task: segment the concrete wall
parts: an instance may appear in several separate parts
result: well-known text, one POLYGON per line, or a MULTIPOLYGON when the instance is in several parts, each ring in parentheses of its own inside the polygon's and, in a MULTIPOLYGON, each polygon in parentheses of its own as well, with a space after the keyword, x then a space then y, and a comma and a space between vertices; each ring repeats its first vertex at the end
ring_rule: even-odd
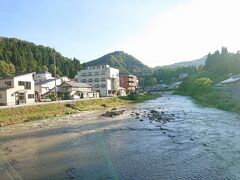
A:
POLYGON ((0 105, 7 105, 7 95, 6 90, 0 90, 0 105))

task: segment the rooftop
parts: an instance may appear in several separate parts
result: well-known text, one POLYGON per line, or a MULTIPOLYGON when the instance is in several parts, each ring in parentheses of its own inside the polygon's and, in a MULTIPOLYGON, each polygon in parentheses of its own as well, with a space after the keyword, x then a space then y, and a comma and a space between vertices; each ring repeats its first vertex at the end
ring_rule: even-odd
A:
POLYGON ((234 78, 232 77, 228 79, 221 82, 219 83, 223 84, 227 84, 234 83, 240 80, 240 78, 234 78))
POLYGON ((85 83, 80 83, 69 81, 67 82, 62 83, 64 84, 65 83, 71 86, 72 87, 78 87, 83 88, 81 87, 86 88, 91 88, 91 86, 89 84, 85 83))
POLYGON ((92 66, 88 66, 87 69, 99 69, 109 67, 111 66, 107 64, 102 64, 100 65, 92 66))
POLYGON ((54 79, 49 79, 41 81, 40 81, 34 84, 39 85, 45 84, 56 80, 54 79))
POLYGON ((0 77, 0 80, 9 79, 13 79, 15 77, 21 76, 29 74, 34 74, 32 73, 18 73, 20 74, 12 75, 8 75, 0 77))

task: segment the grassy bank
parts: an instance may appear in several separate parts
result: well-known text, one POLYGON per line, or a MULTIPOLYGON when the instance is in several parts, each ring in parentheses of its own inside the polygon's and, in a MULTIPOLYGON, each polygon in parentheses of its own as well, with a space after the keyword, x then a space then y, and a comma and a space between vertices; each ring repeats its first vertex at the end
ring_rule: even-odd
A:
POLYGON ((213 92, 199 95, 191 95, 187 93, 181 92, 177 92, 176 94, 180 95, 184 95, 192 97, 195 100, 201 104, 205 106, 213 107, 219 109, 232 112, 240 112, 240 103, 239 99, 234 99, 225 95, 223 92, 219 91, 217 91, 213 92))
POLYGON ((43 104, 39 105, 25 106, 12 108, 0 109, 0 125, 2 126, 15 123, 24 122, 42 119, 49 118, 57 116, 62 116, 66 114, 70 114, 80 112, 78 111, 96 110, 108 108, 111 108, 123 106, 132 103, 142 102, 145 100, 156 98, 156 96, 148 95, 138 95, 136 99, 132 99, 131 97, 109 98, 103 99, 89 99, 77 101, 73 103, 64 104, 64 103, 43 104))
POLYGON ((175 93, 177 94, 190 96, 198 102, 202 104, 202 105, 214 107, 220 109, 227 111, 238 112, 240 112, 240 103, 239 99, 235 99, 228 96, 220 89, 214 89, 213 87, 213 83, 211 79, 204 77, 202 77, 197 79, 193 78, 189 78, 183 81, 184 82, 180 85, 180 89, 175 93))

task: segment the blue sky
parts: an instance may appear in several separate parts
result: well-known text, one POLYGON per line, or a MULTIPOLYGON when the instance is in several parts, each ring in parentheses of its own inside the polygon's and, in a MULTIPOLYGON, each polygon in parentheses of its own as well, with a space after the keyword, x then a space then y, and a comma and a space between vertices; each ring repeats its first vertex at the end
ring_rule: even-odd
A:
MULTIPOLYGON (((186 29, 190 28, 192 19, 187 19, 192 15, 197 18, 199 14, 192 12, 188 12, 191 8, 195 9, 199 1, 193 0, 96 0, 6 0, 0 0, 0 36, 15 37, 54 48, 65 56, 72 58, 72 56, 85 61, 94 59, 112 51, 119 50, 123 50, 128 53, 131 54, 150 66, 166 64, 182 60, 189 60, 203 56, 215 48, 221 48, 222 45, 228 45, 224 41, 203 50, 188 52, 189 46, 184 49, 179 48, 179 42, 183 39, 176 39, 178 46, 174 46, 175 43, 172 37, 177 34, 180 27, 180 32, 185 32, 185 29, 181 29, 181 25, 187 26, 186 29), (174 25, 180 22, 179 26, 174 25), (185 53, 180 54, 180 50, 185 53), (174 52, 169 55, 169 52, 174 52), (184 19, 188 20, 186 23, 184 19)), ((188 44, 188 37, 189 31, 184 34, 178 34, 182 37, 186 36, 186 42, 181 42, 188 44)), ((210 1, 202 0, 200 6, 206 6, 210 1)), ((200 18, 199 23, 203 26, 205 25, 200 23, 205 20, 200 18)))

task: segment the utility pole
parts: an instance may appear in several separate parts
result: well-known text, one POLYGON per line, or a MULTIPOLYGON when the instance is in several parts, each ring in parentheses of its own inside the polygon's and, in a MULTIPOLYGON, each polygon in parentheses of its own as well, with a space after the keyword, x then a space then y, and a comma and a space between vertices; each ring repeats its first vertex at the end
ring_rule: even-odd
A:
POLYGON ((55 84, 55 94, 57 97, 57 91, 56 78, 56 65, 55 52, 53 52, 54 66, 54 70, 55 84))

